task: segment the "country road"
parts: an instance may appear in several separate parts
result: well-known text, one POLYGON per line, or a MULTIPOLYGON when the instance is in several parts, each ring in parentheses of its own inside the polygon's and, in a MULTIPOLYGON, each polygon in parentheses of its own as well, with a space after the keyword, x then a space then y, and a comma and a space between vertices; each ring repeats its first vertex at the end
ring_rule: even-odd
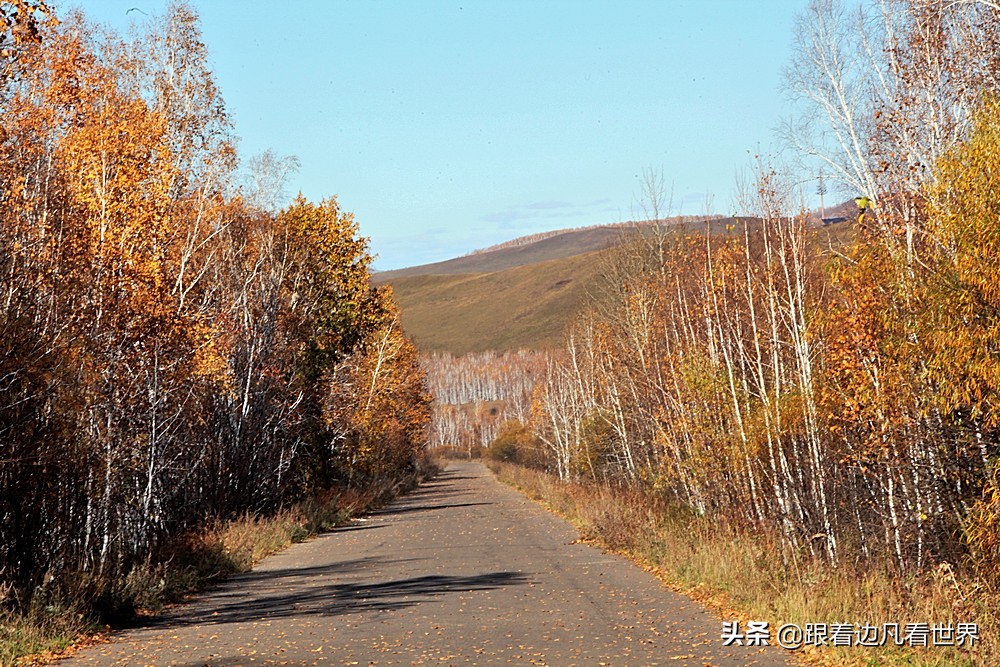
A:
POLYGON ((112 642, 84 649, 57 667, 107 665, 197 667, 229 667, 259 665, 607 665, 611 666, 692 665, 794 665, 782 650, 721 646, 721 622, 702 611, 696 604, 663 588, 652 576, 619 557, 578 542, 576 529, 498 481, 479 463, 452 463, 444 474, 368 518, 293 547, 262 562, 254 571, 235 577, 187 605, 178 606, 146 627, 121 633, 112 642))

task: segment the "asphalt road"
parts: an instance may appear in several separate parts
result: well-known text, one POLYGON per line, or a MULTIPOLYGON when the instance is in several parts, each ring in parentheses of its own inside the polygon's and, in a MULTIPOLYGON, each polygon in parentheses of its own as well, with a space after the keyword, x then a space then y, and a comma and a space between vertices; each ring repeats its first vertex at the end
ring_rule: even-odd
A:
POLYGON ((262 562, 257 568, 160 617, 149 626, 121 633, 111 643, 90 647, 59 663, 58 667, 106 665, 197 667, 229 667, 259 665, 502 665, 717 666, 793 664, 781 649, 721 645, 722 624, 694 603, 662 587, 656 579, 624 559, 577 542, 578 534, 570 525, 494 479, 484 465, 454 462, 443 475, 369 518, 295 546, 262 562))

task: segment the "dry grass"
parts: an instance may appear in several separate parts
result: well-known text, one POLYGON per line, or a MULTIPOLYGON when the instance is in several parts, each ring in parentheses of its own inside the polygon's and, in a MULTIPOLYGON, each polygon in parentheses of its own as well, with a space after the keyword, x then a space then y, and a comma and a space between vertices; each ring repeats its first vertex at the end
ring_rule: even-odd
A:
MULTIPOLYGON (((625 236, 634 235, 634 230, 612 226, 585 230, 571 230, 539 242, 454 259, 439 263, 378 273, 373 278, 374 282, 391 284, 401 311, 403 327, 422 352, 446 351, 459 356, 469 352, 527 349, 543 350, 563 347, 566 326, 593 297, 601 292, 604 249, 618 245, 625 236)), ((818 245, 824 249, 840 247, 852 239, 853 225, 834 225, 813 230, 818 245)), ((677 235, 702 235, 705 231, 704 223, 688 223, 671 227, 677 235)), ((726 229, 732 219, 719 219, 711 224, 711 234, 720 236, 733 233, 726 229)))
POLYGON ((627 556, 653 572, 672 588, 702 602, 726 620, 768 620, 774 629, 785 623, 889 623, 894 622, 979 623, 981 642, 971 651, 946 647, 914 648, 830 648, 798 652, 807 662, 826 665, 917 665, 929 667, 995 665, 1000 658, 1000 598, 975 582, 964 580, 946 566, 920 576, 902 577, 882 568, 869 566, 832 568, 804 557, 783 562, 771 537, 717 524, 677 509, 658 505, 639 495, 601 488, 560 483, 554 476, 508 464, 490 464, 499 477, 576 525, 584 537, 627 556))
POLYGON ((211 583, 233 574, 247 571, 264 558, 308 537, 333 528, 364 512, 377 508, 441 469, 438 461, 423 460, 417 477, 376 486, 362 491, 350 490, 331 492, 305 499, 294 506, 265 517, 249 514, 228 521, 212 520, 200 529, 181 535, 161 549, 156 560, 137 566, 126 576, 108 582, 81 575, 78 587, 67 591, 49 591, 34 600, 30 610, 24 613, 0 612, 0 667, 44 664, 84 645, 98 641, 109 626, 132 617, 155 614, 166 605, 179 602, 211 583))
POLYGON ((37 656, 38 661, 48 657, 58 656, 79 638, 82 633, 93 632, 96 628, 80 619, 74 619, 70 617, 46 615, 33 617, 13 614, 7 614, 0 618, 0 665, 33 664, 27 661, 18 661, 24 656, 37 656))
POLYGON ((400 277, 391 281, 395 297, 401 309, 403 328, 422 352, 441 350, 457 354, 487 350, 546 349, 560 346, 567 323, 581 308, 594 287, 601 264, 598 252, 544 261, 499 271, 453 275, 424 275, 400 277))
POLYGON ((344 522, 357 512, 373 505, 371 494, 353 494, 311 499, 267 517, 248 514, 229 521, 213 520, 200 529, 180 536, 165 546, 158 555, 158 559, 135 567, 124 577, 112 580, 81 576, 78 587, 72 590, 47 592, 26 614, 9 612, 0 618, 0 667, 44 663, 92 640, 95 634, 130 618, 155 614, 166 605, 179 602, 213 582, 250 569, 262 559, 310 536, 344 522))

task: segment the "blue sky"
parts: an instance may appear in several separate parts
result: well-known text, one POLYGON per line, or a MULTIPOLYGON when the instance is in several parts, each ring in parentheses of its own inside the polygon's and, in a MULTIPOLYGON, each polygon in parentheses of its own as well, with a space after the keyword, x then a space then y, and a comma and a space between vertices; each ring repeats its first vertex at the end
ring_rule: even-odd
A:
MULTIPOLYGON (((776 147, 773 130, 786 112, 780 90, 781 70, 788 60, 793 19, 807 0, 666 2, 506 1, 403 2, 344 0, 286 2, 190 0, 201 16, 203 33, 245 157, 268 149, 299 157, 303 166, 288 186, 314 200, 336 194, 345 209, 353 211, 383 270, 442 260, 521 235, 552 229, 614 222, 631 218, 643 170, 660 169, 673 193, 673 214, 729 213, 737 172, 749 164, 749 154, 776 147)), ((80 3, 89 17, 124 30, 137 12, 125 16, 132 6, 150 14, 163 12, 163 0, 88 0, 80 3)))

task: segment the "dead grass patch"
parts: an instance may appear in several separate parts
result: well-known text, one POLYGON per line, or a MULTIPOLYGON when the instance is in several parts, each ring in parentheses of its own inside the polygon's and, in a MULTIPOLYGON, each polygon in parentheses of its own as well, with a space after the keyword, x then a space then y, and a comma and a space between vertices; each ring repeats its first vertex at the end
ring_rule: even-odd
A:
POLYGON ((803 556, 782 563, 778 546, 771 536, 714 522, 684 510, 658 503, 640 494, 601 487, 562 483, 552 475, 510 464, 491 462, 489 467, 504 481, 573 523, 585 538, 626 556, 657 575, 666 585, 704 604, 725 620, 768 620, 774 629, 785 623, 855 623, 978 623, 980 640, 972 651, 949 647, 911 648, 829 648, 796 652, 799 657, 812 664, 847 666, 901 665, 929 667, 990 666, 1000 661, 1000 597, 978 582, 963 577, 946 565, 919 576, 902 577, 886 568, 870 564, 844 565, 837 569, 803 556))
POLYGON ((134 567, 127 575, 109 581, 82 574, 75 589, 43 591, 25 613, 0 610, 0 667, 8 667, 45 664, 87 645, 102 641, 112 625, 132 617, 155 614, 165 606, 182 601, 210 584, 233 574, 247 571, 264 558, 319 533, 330 530, 365 512, 378 508, 441 470, 440 462, 432 458, 424 458, 413 475, 362 490, 350 489, 324 492, 268 516, 245 514, 230 520, 209 520, 200 528, 180 535, 160 549, 156 559, 134 567))

